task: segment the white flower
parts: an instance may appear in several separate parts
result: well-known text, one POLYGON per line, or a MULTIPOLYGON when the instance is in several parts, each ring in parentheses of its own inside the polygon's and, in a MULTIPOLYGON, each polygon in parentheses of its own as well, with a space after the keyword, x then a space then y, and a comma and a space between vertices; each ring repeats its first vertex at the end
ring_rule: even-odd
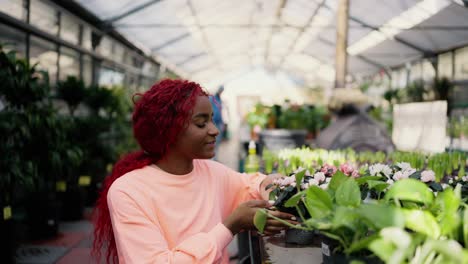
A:
POLYGON ((390 185, 394 183, 394 180, 390 179, 389 178, 386 182, 386 183, 390 184, 390 185))
POLYGON ((321 183, 319 182, 322 182, 326 180, 326 177, 324 173, 322 172, 318 172, 314 174, 314 178, 317 182, 321 183))
POLYGON ((372 176, 376 176, 380 173, 381 173, 387 177, 388 178, 389 178, 392 172, 392 169, 387 165, 379 163, 372 165, 369 167, 369 171, 372 176))
POLYGON ((408 168, 402 171, 403 175, 403 178, 407 178, 411 175, 416 172, 416 169, 410 168, 408 168))
MULTIPOLYGON (((325 180, 326 183, 329 183, 331 180, 330 176, 329 178, 328 176, 325 180)), ((467 178, 468 180, 468 177, 467 178)))
POLYGON ((401 162, 394 164, 399 167, 402 171, 403 170, 411 169, 411 165, 409 163, 405 162, 401 162))
POLYGON ((449 187, 449 185, 444 183, 441 184, 441 185, 443 189, 447 189, 445 188, 449 187))
POLYGON ((391 178, 390 177, 392 173, 392 169, 387 165, 384 165, 383 170, 382 168, 382 172, 387 178, 391 178))
POLYGON ((309 186, 313 185, 317 185, 315 186, 319 185, 319 183, 316 179, 310 179, 309 182, 309 186))
POLYGON ((453 179, 450 179, 449 182, 449 184, 453 184, 454 180, 453 182, 453 179))
POLYGON ((369 171, 371 176, 375 176, 382 171, 384 165, 380 163, 376 163, 378 164, 371 165, 369 168, 369 171))
POLYGON ((319 187, 325 190, 328 189, 328 183, 325 183, 319 186, 319 187))
POLYGON ((421 181, 426 182, 435 181, 435 175, 434 171, 430 170, 426 170, 421 173, 421 181))
POLYGON ((467 176, 463 176, 462 179, 462 181, 466 182, 467 180, 468 182, 468 174, 467 176))

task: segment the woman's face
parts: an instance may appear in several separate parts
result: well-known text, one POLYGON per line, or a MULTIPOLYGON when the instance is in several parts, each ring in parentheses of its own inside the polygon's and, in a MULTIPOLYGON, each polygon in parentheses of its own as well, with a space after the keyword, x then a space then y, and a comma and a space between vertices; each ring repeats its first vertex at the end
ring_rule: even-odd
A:
POLYGON ((208 159, 214 157, 215 143, 216 136, 220 133, 212 121, 212 117, 213 113, 211 104, 207 96, 198 96, 196 99, 195 105, 193 109, 191 117, 189 118, 187 127, 179 136, 171 151, 190 159, 208 159))

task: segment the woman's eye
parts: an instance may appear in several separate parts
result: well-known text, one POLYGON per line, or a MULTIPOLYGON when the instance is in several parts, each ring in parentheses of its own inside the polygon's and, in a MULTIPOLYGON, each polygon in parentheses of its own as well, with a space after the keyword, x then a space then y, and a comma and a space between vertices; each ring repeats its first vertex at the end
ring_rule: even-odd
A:
POLYGON ((204 124, 196 124, 196 126, 200 128, 204 128, 206 125, 206 123, 202 123, 204 124))

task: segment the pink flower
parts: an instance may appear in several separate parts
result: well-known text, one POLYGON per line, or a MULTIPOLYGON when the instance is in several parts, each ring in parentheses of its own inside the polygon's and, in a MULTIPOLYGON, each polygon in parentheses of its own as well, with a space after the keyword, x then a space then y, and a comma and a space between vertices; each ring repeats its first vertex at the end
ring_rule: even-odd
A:
POLYGON ((320 182, 324 182, 326 178, 325 174, 322 172, 318 172, 314 174, 314 179, 318 181, 320 184, 320 182))
POLYGON ((352 175, 353 171, 355 170, 353 166, 347 163, 345 163, 340 165, 340 171, 342 171, 345 175, 349 176, 352 175))
POLYGON ((426 170, 421 173, 421 181, 426 182, 435 181, 435 175, 434 171, 430 170, 426 170))
POLYGON ((334 175, 336 173, 337 169, 335 166, 327 164, 323 165, 323 166, 320 171, 324 173, 326 177, 330 177, 334 175))
POLYGON ((351 177, 356 178, 358 178, 360 176, 358 171, 356 170, 355 170, 351 173, 351 177))

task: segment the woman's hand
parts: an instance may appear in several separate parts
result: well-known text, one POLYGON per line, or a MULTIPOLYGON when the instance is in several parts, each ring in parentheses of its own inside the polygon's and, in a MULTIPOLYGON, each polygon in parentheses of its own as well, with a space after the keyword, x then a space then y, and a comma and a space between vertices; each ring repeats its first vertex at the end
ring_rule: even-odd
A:
MULTIPOLYGON (((262 208, 268 208, 272 206, 268 201, 260 200, 253 200, 240 204, 236 209, 223 223, 232 233, 234 235, 238 233, 242 230, 254 230, 255 228, 253 221, 256 211, 262 208)), ((272 219, 268 219, 264 230, 264 234, 269 235, 275 234, 286 228, 286 225, 277 220, 272 219)), ((296 220, 294 216, 290 214, 276 211, 269 211, 269 213, 277 217, 285 220, 292 224, 297 224, 296 220)))
MULTIPOLYGON (((281 222, 277 220, 270 218, 268 218, 264 229, 263 234, 268 235, 273 235, 279 233, 280 231, 288 228, 288 226, 281 222)), ((268 210, 268 213, 276 217, 286 221, 293 225, 296 225, 300 223, 295 220, 297 220, 295 216, 291 214, 278 211, 274 211, 268 210)))

